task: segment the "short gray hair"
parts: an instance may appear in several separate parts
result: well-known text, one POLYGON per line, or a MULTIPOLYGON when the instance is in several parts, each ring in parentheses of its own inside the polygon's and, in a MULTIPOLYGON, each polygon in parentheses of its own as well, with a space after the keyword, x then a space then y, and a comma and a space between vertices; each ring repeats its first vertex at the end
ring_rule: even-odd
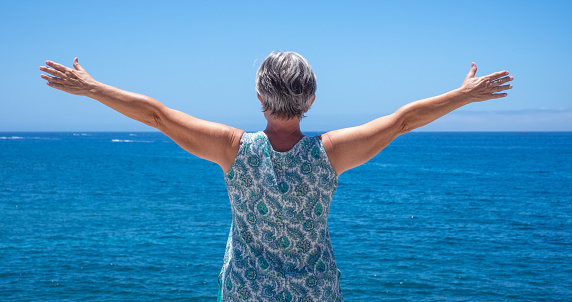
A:
POLYGON ((259 68, 256 77, 256 90, 262 99, 264 112, 269 111, 271 115, 275 115, 279 117, 288 119, 297 117, 302 118, 305 112, 309 110, 315 95, 317 87, 316 78, 307 60, 297 53, 293 52, 282 52, 276 51, 267 56, 259 68))

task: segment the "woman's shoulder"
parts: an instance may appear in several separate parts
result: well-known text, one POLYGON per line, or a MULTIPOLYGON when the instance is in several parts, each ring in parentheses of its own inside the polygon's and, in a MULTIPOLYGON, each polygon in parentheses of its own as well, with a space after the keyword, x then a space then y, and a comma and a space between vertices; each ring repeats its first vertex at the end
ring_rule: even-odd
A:
POLYGON ((240 143, 243 145, 255 143, 259 143, 264 141, 266 137, 265 136, 263 131, 259 131, 257 132, 245 132, 242 136, 240 143))

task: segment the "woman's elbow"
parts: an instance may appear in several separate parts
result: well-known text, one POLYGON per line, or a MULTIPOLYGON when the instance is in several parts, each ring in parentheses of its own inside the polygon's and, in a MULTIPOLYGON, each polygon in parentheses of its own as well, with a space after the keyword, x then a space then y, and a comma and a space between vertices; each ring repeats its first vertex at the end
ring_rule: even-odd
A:
POLYGON ((405 120, 399 124, 399 126, 396 137, 400 135, 405 134, 417 128, 414 124, 409 121, 405 120))
POLYGON ((399 110, 392 114, 393 122, 393 132, 392 130, 393 136, 392 140, 393 139, 400 135, 404 134, 414 129, 411 124, 411 120, 408 116, 405 111, 401 110, 399 110))
POLYGON ((145 114, 141 121, 142 122, 147 125, 160 130, 163 126, 166 114, 167 107, 161 104, 157 104, 154 102, 149 102, 150 106, 145 110, 145 114))
POLYGON ((160 115, 155 114, 151 113, 153 114, 148 115, 142 122, 147 125, 160 130, 161 126, 161 120, 159 116, 160 115))

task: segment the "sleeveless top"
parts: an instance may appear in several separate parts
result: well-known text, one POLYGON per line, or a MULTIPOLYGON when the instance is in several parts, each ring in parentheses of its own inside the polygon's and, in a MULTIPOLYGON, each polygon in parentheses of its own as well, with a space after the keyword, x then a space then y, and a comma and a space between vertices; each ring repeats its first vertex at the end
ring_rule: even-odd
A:
POLYGON ((343 301, 339 285, 340 274, 336 265, 328 230, 327 218, 332 198, 337 188, 338 178, 329 161, 319 137, 304 137, 288 152, 275 152, 263 131, 255 133, 245 133, 241 140, 241 146, 232 167, 224 176, 232 209, 232 223, 226 247, 223 266, 219 278, 219 294, 223 301, 343 301))

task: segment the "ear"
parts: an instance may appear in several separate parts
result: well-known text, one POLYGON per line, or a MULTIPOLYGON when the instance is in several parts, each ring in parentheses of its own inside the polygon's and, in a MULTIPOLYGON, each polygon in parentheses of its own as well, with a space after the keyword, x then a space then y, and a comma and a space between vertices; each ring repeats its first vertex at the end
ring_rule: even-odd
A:
MULTIPOLYGON (((312 106, 315 100, 315 94, 311 102, 311 106, 310 107, 312 106)), ((306 114, 308 112, 310 108, 305 112, 306 114)))
POLYGON ((261 98, 260 94, 257 93, 257 96, 262 105, 264 105, 263 103, 262 96, 261 98))

